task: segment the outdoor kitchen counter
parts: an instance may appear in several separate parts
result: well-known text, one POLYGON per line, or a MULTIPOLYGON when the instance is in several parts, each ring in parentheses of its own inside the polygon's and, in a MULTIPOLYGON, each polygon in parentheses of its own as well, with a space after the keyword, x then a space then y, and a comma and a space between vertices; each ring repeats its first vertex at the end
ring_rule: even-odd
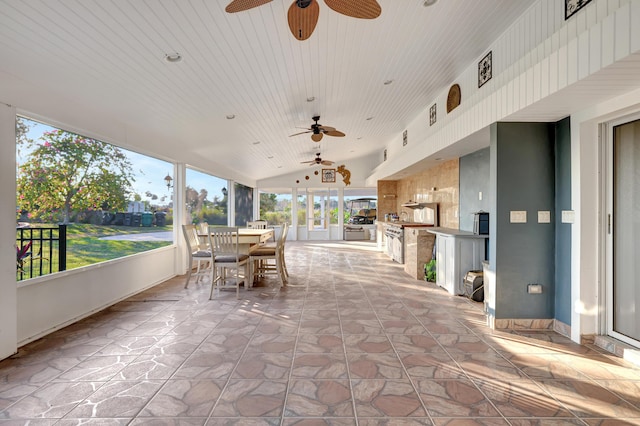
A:
POLYGON ((389 221, 375 221, 376 228, 376 232, 377 250, 385 252, 386 250, 386 238, 384 232, 386 227, 394 227, 403 229, 410 228, 420 228, 431 227, 428 229, 433 229, 433 225, 423 223, 413 222, 407 222, 397 221, 393 222, 389 221))
POLYGON ((423 223, 415 222, 408 222, 398 221, 392 222, 390 221, 388 222, 381 221, 376 223, 379 225, 386 226, 393 226, 403 228, 407 228, 412 227, 410 228, 419 227, 433 227, 433 225, 423 223))
POLYGON ((433 229, 432 225, 412 223, 404 227, 405 260, 404 269, 406 273, 417 280, 424 280, 424 265, 431 260, 436 238, 434 234, 427 231, 433 229))
POLYGON ((451 295, 458 295, 464 293, 463 279, 466 272, 474 270, 482 270, 482 261, 485 260, 485 241, 490 235, 481 235, 470 232, 453 229, 443 228, 431 228, 428 232, 432 233, 436 235, 436 256, 437 260, 436 275, 436 284, 441 287, 445 288, 451 295))

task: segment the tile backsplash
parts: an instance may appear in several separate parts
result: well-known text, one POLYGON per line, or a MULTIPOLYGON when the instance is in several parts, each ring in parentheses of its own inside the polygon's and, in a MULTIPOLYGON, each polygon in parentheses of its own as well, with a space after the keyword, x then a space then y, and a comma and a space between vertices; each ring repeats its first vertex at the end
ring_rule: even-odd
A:
POLYGON ((384 220, 384 214, 396 212, 400 215, 402 211, 406 211, 409 218, 413 218, 413 210, 409 208, 402 208, 401 204, 411 201, 427 203, 439 203, 440 227, 459 229, 459 162, 457 158, 443 163, 437 166, 399 180, 378 181, 378 220, 384 220))

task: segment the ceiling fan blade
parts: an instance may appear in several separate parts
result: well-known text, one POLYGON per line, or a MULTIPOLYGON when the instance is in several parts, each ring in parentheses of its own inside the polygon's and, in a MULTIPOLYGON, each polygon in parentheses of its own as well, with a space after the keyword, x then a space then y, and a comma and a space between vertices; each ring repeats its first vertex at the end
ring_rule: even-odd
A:
POLYGON ((349 0, 324 0, 328 7, 337 12, 350 17, 365 19, 374 19, 381 15, 381 7, 376 0, 361 0, 357 1, 349 0))
POLYGON ((226 6, 225 11, 228 13, 234 13, 247 10, 263 5, 272 1, 273 0, 233 0, 226 6))
POLYGON ((315 142, 319 142, 321 141, 323 137, 323 133, 315 133, 311 135, 311 139, 315 142))
POLYGON ((309 131, 301 132, 290 135, 288 136, 290 137, 299 135, 313 132, 310 129, 309 131))
POLYGON ((319 125, 318 128, 322 131, 326 133, 327 131, 331 131, 336 130, 335 128, 328 126, 319 125))
POLYGON ((288 21, 290 29, 295 38, 301 41, 309 38, 315 29, 319 15, 319 6, 316 0, 314 0, 304 9, 297 6, 297 1, 294 0, 288 11, 288 21))
POLYGON ((313 163, 317 162, 315 160, 311 160, 309 161, 304 161, 300 163, 302 164, 313 163))
POLYGON ((345 135, 344 133, 337 130, 334 130, 325 132, 324 133, 330 136, 339 137, 344 137, 345 135))
POLYGON ((320 162, 322 163, 320 164, 329 166, 335 163, 333 161, 325 160, 324 160, 320 162))

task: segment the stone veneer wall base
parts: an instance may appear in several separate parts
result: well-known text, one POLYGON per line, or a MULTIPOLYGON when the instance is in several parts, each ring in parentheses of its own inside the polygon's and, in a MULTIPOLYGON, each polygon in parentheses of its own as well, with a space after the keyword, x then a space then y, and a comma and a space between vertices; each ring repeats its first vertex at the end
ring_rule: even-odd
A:
MULTIPOLYGON (((547 330, 556 332, 567 337, 571 337, 571 326, 554 319, 497 319, 487 316, 488 325, 493 329, 512 330, 547 330)), ((580 343, 587 346, 591 345, 596 346, 635 365, 640 367, 640 349, 631 346, 625 343, 611 337, 602 335, 582 335, 580 343)))
POLYGON ((520 330, 551 330, 567 337, 571 337, 571 327, 564 323, 555 319, 497 319, 488 317, 488 325, 493 329, 520 330))
POLYGON ((640 349, 634 347, 612 337, 603 335, 591 335, 589 336, 582 336, 582 341, 585 342, 591 340, 592 344, 628 361, 633 364, 640 367, 640 349))

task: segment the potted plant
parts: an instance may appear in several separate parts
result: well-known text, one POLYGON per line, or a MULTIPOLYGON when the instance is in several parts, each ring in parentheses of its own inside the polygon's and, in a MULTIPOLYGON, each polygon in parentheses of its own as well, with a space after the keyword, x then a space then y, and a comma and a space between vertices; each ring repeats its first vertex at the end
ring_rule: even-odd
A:
POLYGON ((432 282, 436 282, 436 259, 434 258, 429 261, 429 262, 425 263, 424 268, 424 277, 425 281, 432 282))

